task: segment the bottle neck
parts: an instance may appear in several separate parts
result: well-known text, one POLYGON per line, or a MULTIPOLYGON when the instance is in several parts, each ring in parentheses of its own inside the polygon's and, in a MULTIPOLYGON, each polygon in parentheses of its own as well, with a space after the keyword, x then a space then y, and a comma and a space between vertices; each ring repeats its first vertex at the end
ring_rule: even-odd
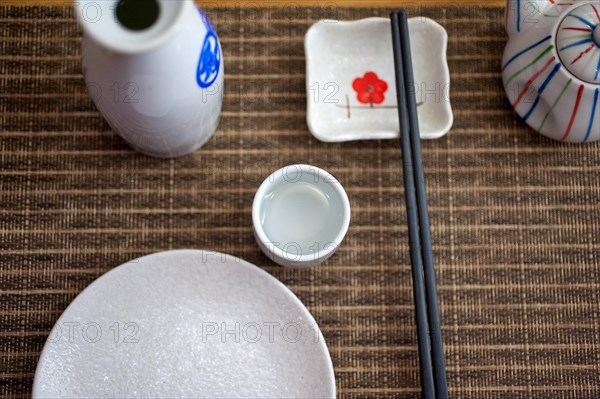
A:
POLYGON ((150 51, 162 45, 174 34, 187 13, 191 12, 190 8, 195 7, 193 0, 182 0, 178 1, 168 0, 106 0, 102 1, 85 0, 77 2, 76 7, 77 18, 87 36, 109 51, 119 53, 132 54, 150 51))

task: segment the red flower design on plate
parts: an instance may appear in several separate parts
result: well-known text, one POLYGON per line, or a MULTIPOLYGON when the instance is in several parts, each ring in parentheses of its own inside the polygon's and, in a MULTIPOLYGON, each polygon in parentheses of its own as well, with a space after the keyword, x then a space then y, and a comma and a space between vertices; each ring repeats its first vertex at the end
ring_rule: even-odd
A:
POLYGON ((376 73, 369 71, 361 78, 354 79, 352 86, 357 93, 357 97, 358 101, 364 104, 380 104, 384 101, 385 97, 384 93, 388 90, 388 84, 383 80, 379 79, 376 73))

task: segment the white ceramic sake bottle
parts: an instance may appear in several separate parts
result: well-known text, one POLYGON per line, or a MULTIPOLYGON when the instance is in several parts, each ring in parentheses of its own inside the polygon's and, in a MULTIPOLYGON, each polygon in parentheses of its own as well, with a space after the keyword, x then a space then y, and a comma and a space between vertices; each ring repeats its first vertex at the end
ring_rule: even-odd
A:
POLYGON ((82 51, 82 71, 91 96, 95 104, 113 130, 130 144, 135 150, 150 156, 165 158, 178 157, 192 152, 204 145, 217 129, 222 104, 224 71, 221 47, 214 28, 204 13, 190 0, 102 0, 102 1, 76 1, 76 13, 84 32, 82 51))

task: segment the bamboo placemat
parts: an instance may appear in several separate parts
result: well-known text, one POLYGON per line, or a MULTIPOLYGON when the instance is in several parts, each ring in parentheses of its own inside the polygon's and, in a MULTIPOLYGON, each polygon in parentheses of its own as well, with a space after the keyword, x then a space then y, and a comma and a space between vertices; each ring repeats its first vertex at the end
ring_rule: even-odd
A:
MULTIPOLYGON (((226 66, 225 104, 219 132, 195 155, 173 160, 158 160, 138 155, 112 133, 89 99, 80 71, 80 31, 69 8, 0 7, 0 393, 6 396, 29 396, 39 352, 55 320, 77 294, 101 274, 122 263, 145 254, 174 248, 201 248, 230 253, 260 266, 288 285, 310 309, 323 330, 335 367, 340 398, 419 397, 418 369, 398 140, 325 144, 313 139, 306 127, 303 36, 309 25, 319 18, 354 19, 376 15, 387 16, 389 10, 314 8, 215 9, 208 11, 221 36, 226 66), (295 162, 312 163, 335 173, 348 191, 353 210, 349 234, 336 255, 323 266, 303 271, 282 269, 263 257, 252 237, 250 211, 253 194, 262 179, 277 168, 295 162)), ((597 144, 564 145, 544 139, 517 119, 504 96, 499 71, 504 38, 500 8, 423 8, 410 14, 431 16, 448 29, 454 127, 446 138, 424 142, 424 148, 450 389, 453 398, 600 398, 600 148, 597 144)))

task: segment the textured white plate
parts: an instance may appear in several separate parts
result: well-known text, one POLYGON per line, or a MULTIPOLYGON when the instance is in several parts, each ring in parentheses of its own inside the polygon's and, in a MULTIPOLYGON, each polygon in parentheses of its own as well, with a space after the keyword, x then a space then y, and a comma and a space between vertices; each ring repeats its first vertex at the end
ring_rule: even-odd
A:
MULTIPOLYGON (((307 88, 307 120, 310 131, 319 140, 331 142, 365 139, 387 139, 399 137, 399 130, 390 21, 386 18, 370 18, 350 22, 325 20, 315 23, 308 31, 305 37, 307 88), (374 104, 359 101, 357 92, 352 85, 355 79, 364 77, 366 72, 374 72, 387 86, 382 103, 374 104)), ((443 27, 427 17, 409 18, 417 103, 422 103, 418 108, 421 137, 425 139, 439 138, 449 131, 454 121, 449 98, 450 80, 446 57, 447 35, 443 27)))
POLYGON ((294 294, 276 279, 257 267, 237 258, 208 251, 182 250, 153 254, 122 265, 103 275, 83 291, 63 313, 48 338, 37 367, 33 389, 33 397, 163 397, 214 398, 281 397, 326 398, 335 397, 335 383, 331 360, 325 343, 313 318, 294 294))

